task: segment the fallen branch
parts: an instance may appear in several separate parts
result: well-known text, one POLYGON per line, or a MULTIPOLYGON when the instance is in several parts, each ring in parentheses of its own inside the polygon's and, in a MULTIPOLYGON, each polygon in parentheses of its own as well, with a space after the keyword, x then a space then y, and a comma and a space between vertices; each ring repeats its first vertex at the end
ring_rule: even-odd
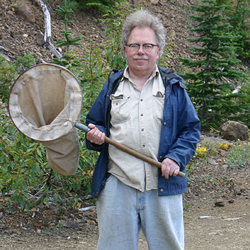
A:
POLYGON ((2 46, 0 46, 0 50, 5 50, 3 51, 7 52, 10 51, 2 46))
POLYGON ((32 197, 31 201, 35 201, 36 206, 37 205, 40 204, 42 200, 45 196, 45 194, 43 194, 39 197, 38 195, 44 191, 44 187, 47 186, 51 187, 49 186, 51 185, 50 182, 52 175, 53 171, 52 168, 48 177, 45 181, 44 184, 35 195, 32 195, 32 197))
POLYGON ((63 56, 57 50, 53 44, 52 45, 51 38, 51 19, 50 14, 47 7, 43 2, 42 0, 36 0, 41 7, 43 11, 44 15, 45 30, 44 37, 44 47, 48 48, 56 57, 60 59, 63 56))
POLYGON ((90 207, 79 208, 80 213, 81 212, 84 212, 90 210, 94 208, 96 208, 96 206, 88 206, 90 207))

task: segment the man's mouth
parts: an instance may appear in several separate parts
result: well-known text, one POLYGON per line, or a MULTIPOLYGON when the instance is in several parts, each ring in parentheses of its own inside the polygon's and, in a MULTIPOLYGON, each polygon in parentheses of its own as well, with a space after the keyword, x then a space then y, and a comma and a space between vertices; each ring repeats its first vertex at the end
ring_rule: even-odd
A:
POLYGON ((144 62, 148 60, 147 58, 143 57, 134 57, 136 58, 132 58, 137 62, 144 62))
POLYGON ((137 60, 147 60, 149 58, 143 57, 135 57, 132 59, 137 60))

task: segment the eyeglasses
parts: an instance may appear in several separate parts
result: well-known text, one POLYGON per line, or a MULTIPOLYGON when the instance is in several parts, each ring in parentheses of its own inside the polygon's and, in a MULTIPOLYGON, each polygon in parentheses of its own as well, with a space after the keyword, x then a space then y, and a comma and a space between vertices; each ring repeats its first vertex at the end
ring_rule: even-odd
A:
MULTIPOLYGON (((143 44, 142 47, 145 53, 146 52, 151 52, 152 50, 155 46, 158 47, 160 46, 154 44, 146 43, 147 44, 143 44)), ((135 53, 136 52, 139 50, 141 45, 137 44, 128 44, 125 46, 129 47, 130 51, 135 53)))

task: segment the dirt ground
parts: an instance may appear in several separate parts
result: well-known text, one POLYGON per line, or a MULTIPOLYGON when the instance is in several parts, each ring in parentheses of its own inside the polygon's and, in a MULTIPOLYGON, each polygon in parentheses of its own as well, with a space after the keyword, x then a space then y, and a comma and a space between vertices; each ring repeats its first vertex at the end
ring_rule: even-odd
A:
MULTIPOLYGON (((185 238, 186 250, 236 250, 240 249, 244 250, 249 249, 250 239, 250 201, 245 197, 239 197, 232 203, 227 202, 224 207, 214 206, 214 199, 202 199, 198 201, 192 209, 188 209, 184 214, 185 226, 185 238)), ((92 250, 96 249, 98 237, 97 225, 90 225, 79 230, 71 229, 63 229, 54 231, 48 230, 44 230, 33 232, 23 230, 14 232, 5 233, 1 233, 0 238, 0 250, 51 250, 49 249, 57 250, 71 249, 78 250, 92 250)), ((147 243, 141 234, 139 245, 139 250, 147 250, 147 243)))
POLYGON ((224 250, 249 249, 250 239, 249 237, 250 233, 250 204, 249 199, 241 198, 243 199, 238 199, 232 204, 228 203, 223 207, 214 207, 211 200, 201 200, 198 207, 185 213, 186 244, 186 250, 218 250, 216 249, 224 250), (207 219, 206 216, 210 216, 207 219))

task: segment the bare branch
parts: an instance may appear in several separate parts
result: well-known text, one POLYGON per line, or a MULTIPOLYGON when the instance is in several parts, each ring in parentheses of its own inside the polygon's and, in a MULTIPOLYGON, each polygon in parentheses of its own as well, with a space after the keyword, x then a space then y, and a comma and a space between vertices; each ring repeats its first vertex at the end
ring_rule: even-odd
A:
POLYGON ((57 58, 61 58, 63 56, 57 50, 53 44, 52 45, 51 38, 51 19, 49 11, 47 7, 42 0, 36 0, 37 2, 41 7, 43 11, 44 15, 45 30, 44 37, 44 42, 45 42, 44 46, 50 50, 57 58))

